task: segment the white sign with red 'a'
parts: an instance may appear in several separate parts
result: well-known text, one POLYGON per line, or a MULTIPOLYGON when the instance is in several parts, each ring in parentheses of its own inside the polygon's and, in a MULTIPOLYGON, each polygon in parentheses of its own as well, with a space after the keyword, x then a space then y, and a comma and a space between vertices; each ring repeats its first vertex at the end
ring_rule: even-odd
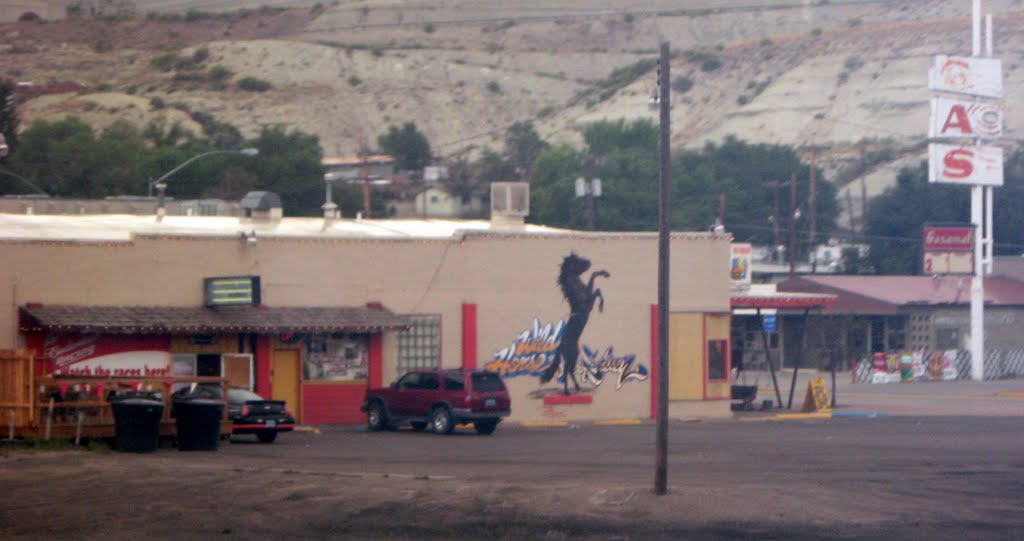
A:
POLYGON ((975 102, 945 98, 933 98, 931 102, 931 111, 929 137, 934 138, 997 138, 1002 136, 1003 124, 1003 107, 999 103, 975 102))
POLYGON ((944 55, 937 55, 929 72, 929 89, 933 91, 946 92, 992 98, 1003 98, 1003 89, 1001 63, 1000 59, 972 57, 952 57, 944 55))
POLYGON ((1000 147, 935 144, 929 144, 929 182, 969 185, 1003 186, 1003 151, 1000 147))

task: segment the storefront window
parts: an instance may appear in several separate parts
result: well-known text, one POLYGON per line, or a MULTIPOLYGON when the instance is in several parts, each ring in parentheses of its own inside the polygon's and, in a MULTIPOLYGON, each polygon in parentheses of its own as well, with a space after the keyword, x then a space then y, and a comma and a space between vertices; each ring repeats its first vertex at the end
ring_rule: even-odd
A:
POLYGON ((304 367, 304 379, 308 381, 357 381, 367 379, 368 371, 368 337, 364 335, 316 335, 310 337, 307 342, 307 349, 304 367))
POLYGON ((440 315, 420 315, 414 317, 414 323, 409 329, 398 334, 398 364, 399 374, 416 369, 440 367, 440 315))

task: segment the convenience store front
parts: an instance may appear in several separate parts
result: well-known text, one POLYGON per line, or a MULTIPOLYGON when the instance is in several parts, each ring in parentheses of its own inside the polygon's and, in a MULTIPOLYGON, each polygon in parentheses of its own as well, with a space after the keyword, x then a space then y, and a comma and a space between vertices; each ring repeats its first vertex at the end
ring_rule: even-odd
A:
MULTIPOLYGON (((174 376, 213 376, 225 378, 229 386, 247 388, 269 398, 284 400, 301 423, 357 423, 363 419, 358 407, 367 387, 382 384, 384 334, 408 328, 408 319, 374 303, 363 307, 275 307, 261 306, 183 307, 161 306, 96 306, 28 304, 19 308, 19 328, 37 361, 37 374, 139 378, 139 382, 174 376)), ((150 389, 168 392, 176 390, 168 383, 165 389, 150 389)))

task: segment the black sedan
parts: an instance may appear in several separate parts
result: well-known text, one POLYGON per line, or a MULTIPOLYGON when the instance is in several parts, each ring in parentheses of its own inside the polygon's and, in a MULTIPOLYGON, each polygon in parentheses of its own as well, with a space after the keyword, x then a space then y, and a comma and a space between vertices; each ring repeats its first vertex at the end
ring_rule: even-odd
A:
POLYGON ((228 391, 228 405, 229 417, 233 422, 233 434, 255 434, 260 442, 271 443, 276 439, 278 433, 294 430, 295 421, 287 409, 284 401, 278 400, 266 400, 254 392, 245 389, 231 388, 228 391))
MULTIPOLYGON (((275 441, 278 433, 294 430, 295 421, 288 410, 285 401, 277 400, 265 400, 260 395, 243 388, 228 388, 228 417, 233 422, 232 435, 247 434, 255 434, 261 443, 270 443, 275 441)), ((182 389, 172 395, 173 400, 208 399, 221 400, 223 396, 222 386, 218 385, 201 385, 182 389)), ((175 413, 172 407, 172 418, 175 413)))

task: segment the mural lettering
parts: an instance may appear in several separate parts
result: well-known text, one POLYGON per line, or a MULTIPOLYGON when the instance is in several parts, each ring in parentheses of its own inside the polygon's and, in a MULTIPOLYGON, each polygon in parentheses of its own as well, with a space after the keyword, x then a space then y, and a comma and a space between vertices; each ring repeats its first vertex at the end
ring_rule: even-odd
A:
MULTIPOLYGON (((531 328, 518 334, 511 345, 494 353, 492 360, 485 365, 485 369, 497 373, 504 378, 525 376, 542 377, 552 365, 556 365, 552 379, 564 384, 566 377, 563 367, 554 364, 565 328, 565 321, 561 320, 555 324, 543 324, 536 317, 531 328)), ((631 354, 616 356, 613 347, 608 347, 602 351, 583 344, 574 375, 581 382, 598 388, 610 373, 616 377, 616 390, 621 389, 625 383, 632 381, 646 381, 649 376, 648 368, 636 361, 636 355, 631 354)))

